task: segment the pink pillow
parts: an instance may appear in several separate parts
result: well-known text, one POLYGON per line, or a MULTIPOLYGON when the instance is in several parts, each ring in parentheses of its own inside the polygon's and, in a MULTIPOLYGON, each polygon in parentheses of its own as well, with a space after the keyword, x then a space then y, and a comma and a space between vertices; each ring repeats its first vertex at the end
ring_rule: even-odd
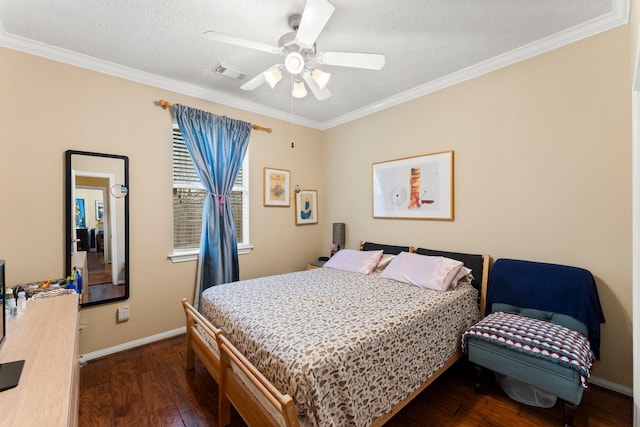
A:
POLYGON ((385 277, 416 286, 441 291, 447 291, 463 265, 462 262, 443 257, 435 257, 406 252, 402 252, 393 259, 385 270, 381 273, 381 277, 385 277))
POLYGON ((339 251, 324 264, 323 267, 331 268, 365 274, 371 273, 377 266, 383 253, 383 250, 373 251, 360 251, 348 249, 343 249, 339 251))

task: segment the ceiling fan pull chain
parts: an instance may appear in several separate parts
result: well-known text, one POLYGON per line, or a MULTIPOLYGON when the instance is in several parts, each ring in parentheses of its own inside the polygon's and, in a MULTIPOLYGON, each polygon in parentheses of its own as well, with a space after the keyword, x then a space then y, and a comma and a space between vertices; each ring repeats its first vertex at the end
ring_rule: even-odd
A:
MULTIPOLYGON (((294 130, 293 126, 294 112, 294 98, 292 93, 291 95, 291 129, 290 127, 291 133, 291 149, 295 148, 294 143, 294 130)), ((291 76, 291 82, 293 86, 293 76, 291 76)))

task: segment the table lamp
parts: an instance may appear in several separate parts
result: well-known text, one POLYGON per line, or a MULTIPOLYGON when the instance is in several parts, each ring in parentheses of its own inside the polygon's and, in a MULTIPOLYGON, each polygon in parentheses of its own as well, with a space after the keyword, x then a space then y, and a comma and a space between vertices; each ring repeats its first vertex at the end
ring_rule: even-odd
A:
POLYGON ((336 251, 338 251, 345 246, 345 234, 346 227, 345 223, 333 223, 333 244, 336 245, 336 251))

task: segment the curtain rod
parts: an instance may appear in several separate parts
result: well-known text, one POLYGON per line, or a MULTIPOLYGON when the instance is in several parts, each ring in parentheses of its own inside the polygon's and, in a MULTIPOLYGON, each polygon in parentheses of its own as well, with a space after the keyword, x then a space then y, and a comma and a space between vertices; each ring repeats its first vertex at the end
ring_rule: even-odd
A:
MULTIPOLYGON (((174 105, 171 102, 161 99, 158 101, 158 105, 162 107, 164 109, 170 108, 174 105)), ((256 124, 252 124, 252 128, 255 130, 266 131, 264 132, 271 133, 273 128, 269 128, 261 126, 256 124)))

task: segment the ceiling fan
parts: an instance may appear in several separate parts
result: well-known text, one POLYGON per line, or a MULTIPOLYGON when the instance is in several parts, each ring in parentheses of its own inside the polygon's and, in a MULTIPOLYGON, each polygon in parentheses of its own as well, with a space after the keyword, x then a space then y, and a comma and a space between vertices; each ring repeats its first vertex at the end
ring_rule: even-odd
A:
POLYGON ((326 86, 332 74, 317 69, 316 64, 376 70, 380 70, 385 64, 385 56, 381 54, 345 52, 316 52, 316 40, 335 10, 335 6, 326 0, 307 0, 303 13, 292 15, 288 18, 288 24, 294 31, 284 35, 279 39, 278 46, 274 46, 237 37, 213 31, 207 31, 203 34, 211 40, 253 49, 273 54, 284 56, 284 63, 274 65, 256 76, 241 86, 242 90, 252 90, 267 82, 273 89, 282 78, 285 69, 294 77, 293 82, 292 97, 301 98, 307 95, 305 82, 318 100, 324 100, 330 97, 331 93, 326 86))

